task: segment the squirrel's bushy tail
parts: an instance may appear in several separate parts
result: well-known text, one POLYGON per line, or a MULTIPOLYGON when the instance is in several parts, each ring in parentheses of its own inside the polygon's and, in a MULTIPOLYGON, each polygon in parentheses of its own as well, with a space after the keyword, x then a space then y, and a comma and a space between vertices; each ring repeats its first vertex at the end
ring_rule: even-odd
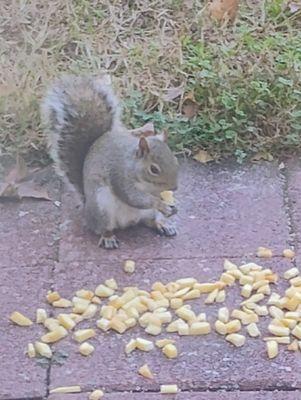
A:
POLYGON ((83 181, 82 174, 84 161, 89 149, 94 142, 98 138, 106 132, 113 129, 115 125, 119 123, 119 108, 118 101, 112 90, 110 79, 108 75, 98 77, 92 76, 77 76, 69 75, 56 80, 50 88, 42 102, 41 109, 42 122, 45 128, 50 148, 50 153, 55 163, 57 173, 73 185, 81 192, 83 191, 83 181))

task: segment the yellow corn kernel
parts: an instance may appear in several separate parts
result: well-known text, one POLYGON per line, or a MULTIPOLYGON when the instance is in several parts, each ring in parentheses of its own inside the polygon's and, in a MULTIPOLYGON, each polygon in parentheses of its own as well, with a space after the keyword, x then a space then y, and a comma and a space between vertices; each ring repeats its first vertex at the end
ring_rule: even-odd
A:
POLYGON ((168 344, 174 344, 175 342, 175 340, 171 339, 160 339, 155 342, 155 343, 157 347, 162 348, 168 344))
POLYGON ((117 290, 118 288, 118 286, 116 280, 113 278, 106 280, 105 283, 106 286, 113 290, 117 290))
POLYGON ((299 276, 296 277, 291 279, 290 280, 290 284, 293 286, 300 287, 301 285, 301 277, 299 276))
POLYGON ((92 300, 94 296, 94 292, 90 290, 81 289, 76 292, 76 296, 79 298, 81 298, 87 300, 92 301, 92 300))
POLYGON ((92 303, 100 305, 98 304, 102 304, 100 303, 102 302, 100 298, 96 296, 94 296, 91 300, 92 303))
POLYGON ((73 304, 73 313, 79 314, 83 314, 86 310, 90 304, 90 301, 82 298, 79 298, 75 296, 72 300, 73 304))
POLYGON ((273 292, 270 297, 267 303, 269 305, 275 305, 277 306, 278 304, 280 299, 280 295, 277 293, 273 292))
POLYGON ((196 289, 193 289, 191 290, 183 296, 182 297, 183 300, 188 300, 195 299, 200 297, 200 291, 196 289))
POLYGON ((237 319, 235 319, 230 321, 226 324, 226 330, 227 334, 230 334, 238 332, 240 329, 241 331, 241 322, 237 319))
POLYGON ((57 319, 60 325, 64 327, 64 328, 68 330, 72 330, 75 326, 76 324, 74 320, 69 316, 71 315, 65 314, 59 314, 57 317, 57 319))
POLYGON ((58 292, 54 291, 49 291, 46 296, 47 301, 51 304, 55 301, 59 300, 61 297, 58 292))
POLYGON ((265 341, 275 341, 279 344, 289 344, 290 342, 290 337, 288 336, 273 336, 269 337, 265 337, 264 340, 265 341))
POLYGON ((220 290, 217 295, 215 301, 218 303, 224 302, 225 300, 226 294, 225 290, 220 290))
POLYGON ((125 272, 130 274, 134 273, 135 269, 135 261, 131 260, 126 260, 124 264, 123 269, 125 272))
POLYGON ((44 323, 47 318, 47 313, 45 309, 40 308, 36 310, 36 323, 40 324, 40 323, 44 324, 44 323))
POLYGON ((241 295, 246 298, 249 298, 252 292, 253 288, 254 287, 250 284, 246 284, 242 287, 241 291, 241 295))
POLYGON ((252 271, 261 271, 262 269, 263 268, 255 263, 251 262, 249 263, 244 264, 240 266, 239 267, 240 271, 244 273, 244 274, 248 274, 252 271))
POLYGON ((162 330, 161 326, 156 325, 152 324, 150 324, 146 327, 145 332, 151 335, 155 336, 159 335, 162 331, 162 330))
POLYGON ((247 326, 246 328, 248 333, 251 337, 257 337, 261 335, 261 334, 256 323, 252 323, 248 325, 247 326))
POLYGON ((178 308, 182 307, 183 303, 183 300, 179 298, 172 298, 170 301, 170 307, 173 309, 178 309, 178 308))
POLYGON ((255 281, 252 286, 253 290, 257 290, 261 287, 269 284, 269 281, 265 279, 263 279, 255 281))
POLYGON ((82 314, 82 318, 85 319, 90 319, 94 317, 97 311, 98 310, 97 305, 93 304, 90 304, 87 308, 82 314))
POLYGON ((298 340, 294 339, 287 347, 288 350, 291 351, 298 351, 299 347, 299 343, 298 340))
POLYGON ((132 339, 126 344, 125 349, 125 353, 128 354, 129 354, 137 348, 137 344, 136 339, 132 339))
POLYGON ((240 347, 244 345, 245 343, 245 336, 239 334, 233 333, 232 334, 228 334, 226 337, 226 340, 231 343, 237 347, 240 347))
POLYGON ((75 331, 73 336, 76 341, 80 343, 85 341, 96 336, 95 330, 90 328, 91 329, 82 329, 75 331))
POLYGON ((269 295, 271 294, 271 290, 269 284, 262 286, 257 290, 257 293, 261 293, 265 295, 269 295))
POLYGON ((77 324, 83 321, 83 317, 80 315, 73 313, 69 313, 71 314, 68 314, 73 321, 77 324))
POLYGON ((113 318, 116 315, 117 311, 113 306, 107 306, 105 305, 101 307, 100 316, 104 318, 109 320, 113 318))
POLYGON ((162 282, 156 281, 158 282, 155 282, 152 286, 152 290, 156 291, 160 291, 163 295, 167 290, 165 286, 162 282))
POLYGON ((79 353, 85 356, 91 355, 94 351, 95 350, 94 346, 87 342, 83 342, 79 347, 79 353))
POLYGON ((269 312, 272 317, 278 319, 282 319, 284 316, 284 311, 279 308, 275 306, 272 306, 269 308, 269 312))
POLYGON ((184 287, 192 288, 197 281, 195 278, 189 277, 187 278, 178 279, 176 282, 177 286, 178 284, 180 288, 186 288, 184 287))
POLYGON ((283 250, 283 256, 286 258, 293 259, 295 256, 295 252, 291 249, 287 249, 283 250))
POLYGON ((299 272, 298 268, 294 267, 295 268, 288 269, 288 270, 284 272, 284 279, 288 280, 294 278, 298 276, 300 272, 299 272))
POLYGON ((58 341, 62 339, 68 335, 68 333, 66 329, 64 327, 60 326, 55 330, 51 331, 47 333, 41 337, 41 341, 45 343, 53 343, 58 341))
POLYGON ((20 326, 31 326, 33 323, 30 319, 24 316, 24 315, 17 311, 14 311, 10 316, 10 320, 16 324, 20 326))
POLYGON ((110 320, 110 328, 119 333, 120 334, 124 333, 127 329, 127 327, 124 322, 119 319, 120 318, 114 317, 110 320))
POLYGON ((68 387, 60 387, 50 390, 49 394, 58 393, 77 393, 81 392, 81 387, 79 386, 70 386, 68 387))
POLYGON ((161 385, 160 388, 160 393, 163 394, 174 394, 178 393, 179 389, 178 391, 178 386, 176 385, 161 385))
POLYGON ((173 191, 165 191, 161 192, 160 196, 163 202, 170 206, 174 206, 175 204, 175 200, 173 195, 173 191))
POLYGON ((269 332, 276 336, 289 336, 290 332, 289 328, 284 327, 275 325, 276 324, 269 324, 268 328, 269 332))
POLYGON ((137 325, 137 322, 135 318, 128 318, 128 319, 124 321, 125 325, 126 325, 127 329, 134 327, 137 325))
POLYGON ((272 250, 264 247, 259 247, 257 250, 257 251, 256 255, 261 258, 271 258, 273 255, 272 250))
POLYGON ((235 278, 234 276, 230 274, 225 272, 225 273, 222 274, 220 278, 220 281, 224 282, 226 285, 230 286, 234 284, 235 282, 235 278))
POLYGON ((301 340, 301 324, 299 324, 292 330, 292 334, 300 340, 301 340))
POLYGON ((275 358, 278 354, 278 343, 276 341, 272 340, 273 341, 267 341, 267 350, 268 356, 270 359, 275 358))
POLYGON ((173 344, 166 344, 162 349, 163 354, 168 358, 172 359, 177 357, 178 353, 176 346, 173 344))
POLYGON ((226 259, 224 261, 224 270, 227 271, 231 271, 236 270, 238 269, 237 265, 236 265, 230 261, 226 259))
POLYGON ((218 320, 219 320, 224 323, 227 323, 229 320, 229 309, 227 307, 223 307, 219 309, 218 314, 218 320))
POLYGON ((196 319, 195 313, 191 310, 190 310, 184 306, 176 310, 176 315, 186 321, 192 321, 196 319))
POLYGON ((51 358, 52 357, 52 353, 51 349, 48 344, 40 342, 35 342, 35 344, 34 344, 36 352, 43 357, 47 358, 51 358))
POLYGON ((210 293, 209 294, 205 300, 204 304, 211 304, 215 302, 219 291, 218 289, 215 289, 210 293))
POLYGON ((269 313, 267 306, 260 306, 256 304, 255 305, 254 310, 257 315, 260 316, 267 316, 269 313))
POLYGON ((44 325, 49 331, 53 331, 57 329, 60 325, 59 321, 57 319, 53 318, 48 318, 44 321, 44 325))
POLYGON ((91 394, 90 392, 89 399, 90 400, 99 400, 104 396, 104 392, 102 390, 98 389, 94 390, 91 394))
POLYGON ((156 313, 156 315, 160 320, 162 324, 170 323, 172 319, 172 315, 169 311, 165 311, 165 312, 156 313))
POLYGON ((144 364, 143 366, 138 369, 138 373, 144 377, 149 379, 153 379, 154 377, 147 364, 144 364))
POLYGON ((242 275, 240 279, 239 280, 240 285, 252 285, 254 282, 254 278, 252 276, 246 275, 242 275))
POLYGON ((106 298, 112 296, 114 294, 114 290, 102 284, 99 284, 95 290, 95 295, 102 298, 106 298))
POLYGON ((154 346, 152 342, 142 338, 137 338, 136 341, 136 346, 139 350, 143 351, 148 352, 152 350, 153 350, 154 346))
POLYGON ((27 349, 27 353, 29 358, 33 358, 36 357, 36 351, 34 345, 32 343, 28 343, 27 349))
POLYGON ((177 326, 178 328, 178 334, 181 336, 186 336, 190 334, 190 328, 188 324, 182 320, 181 319, 177 326))
POLYGON ((286 312, 284 316, 289 319, 293 319, 300 322, 301 320, 301 313, 299 312, 286 312))
POLYGON ((59 298, 61 299, 52 302, 52 306, 58 308, 68 308, 72 306, 72 302, 66 299, 62 298, 59 298))
POLYGON ((210 293, 216 289, 218 285, 215 283, 195 283, 193 287, 198 290, 199 290, 201 294, 208 293, 210 293))
POLYGON ((264 299, 264 295, 261 293, 257 293, 259 294, 255 294, 250 297, 246 300, 241 303, 243 305, 247 303, 257 303, 262 300, 264 299))
POLYGON ((219 320, 218 319, 215 323, 215 328, 216 332, 220 334, 221 335, 226 335, 228 333, 227 330, 226 324, 219 320))
POLYGON ((205 335, 210 333, 211 329, 210 324, 207 322, 193 322, 190 327, 190 332, 189 330, 190 335, 205 335))

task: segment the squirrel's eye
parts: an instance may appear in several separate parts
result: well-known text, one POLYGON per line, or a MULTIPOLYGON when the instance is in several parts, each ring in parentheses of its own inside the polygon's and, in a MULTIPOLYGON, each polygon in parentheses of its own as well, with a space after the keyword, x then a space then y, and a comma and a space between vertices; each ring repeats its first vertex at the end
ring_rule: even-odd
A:
POLYGON ((151 164, 150 169, 151 174, 156 175, 158 175, 160 173, 160 169, 156 166, 157 165, 151 164))

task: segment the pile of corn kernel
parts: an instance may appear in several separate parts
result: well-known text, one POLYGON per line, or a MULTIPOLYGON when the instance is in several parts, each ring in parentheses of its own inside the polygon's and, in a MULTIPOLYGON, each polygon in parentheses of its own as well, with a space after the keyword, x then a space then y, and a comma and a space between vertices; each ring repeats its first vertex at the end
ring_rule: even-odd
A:
MULTIPOLYGON (((287 345, 288 350, 296 351, 301 348, 301 274, 295 266, 284 272, 283 277, 290 284, 283 297, 272 289, 279 278, 272 270, 252 262, 238 266, 228 260, 224 260, 224 271, 217 281, 209 283, 198 282, 193 276, 164 284, 158 281, 153 284, 150 292, 134 287, 127 287, 120 290, 114 279, 109 279, 97 286, 95 290, 79 289, 71 300, 63 298, 55 291, 47 292, 47 302, 55 309, 69 309, 69 312, 58 312, 55 317, 49 317, 45 309, 41 308, 36 310, 36 323, 44 325, 46 332, 37 342, 28 344, 27 353, 29 357, 41 356, 48 358, 52 357, 51 345, 71 334, 73 338, 78 344, 78 351, 84 356, 90 356, 96 349, 88 340, 96 336, 97 329, 104 332, 113 331, 121 334, 138 325, 144 329, 149 338, 136 337, 130 340, 125 347, 125 354, 138 350, 147 352, 152 351, 156 345, 165 357, 172 359, 177 357, 178 353, 175 340, 170 338, 156 340, 154 344, 150 337, 159 335, 164 332, 171 334, 201 336, 210 334, 213 329, 228 342, 237 347, 244 346, 247 337, 241 333, 242 325, 246 325, 246 333, 252 338, 262 337, 258 324, 260 316, 270 316, 271 320, 268 326, 269 336, 262 338, 266 342, 267 356, 271 359, 277 357, 279 344, 287 345), (238 308, 230 310, 226 307, 221 307, 213 326, 207 321, 206 312, 196 314, 186 302, 206 295, 205 305, 224 302, 227 288, 232 286, 239 282, 243 299, 238 308), (95 326, 87 329, 76 328, 82 321, 91 319, 99 315, 95 326)), ((20 326, 31 326, 33 321, 16 311, 10 315, 10 320, 20 326)), ((137 372, 146 378, 153 379, 153 374, 146 363, 137 372)), ((53 389, 53 393, 80 392, 80 386, 53 389)), ((179 390, 176 385, 161 385, 161 393, 175 393, 179 390)), ((258 248, 257 257, 268 258, 273 257, 270 249, 258 248)), ((127 260, 124 266, 125 271, 132 274, 135 269, 135 261, 127 260)), ((100 399, 104 393, 100 389, 90 394, 90 399, 100 399)), ((292 250, 287 249, 282 252, 284 257, 293 259, 295 255, 292 250)))

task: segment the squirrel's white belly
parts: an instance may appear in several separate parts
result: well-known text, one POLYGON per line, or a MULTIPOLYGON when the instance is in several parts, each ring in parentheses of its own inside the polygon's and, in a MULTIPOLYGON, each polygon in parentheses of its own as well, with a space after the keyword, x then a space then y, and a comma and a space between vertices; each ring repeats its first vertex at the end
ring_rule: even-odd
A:
POLYGON ((110 222, 108 230, 120 229, 125 228, 132 225, 135 225, 144 220, 149 219, 154 219, 156 212, 152 209, 138 209, 130 206, 123 202, 115 196, 109 188, 102 188, 99 192, 97 198, 100 209, 104 210, 109 217, 110 222))

